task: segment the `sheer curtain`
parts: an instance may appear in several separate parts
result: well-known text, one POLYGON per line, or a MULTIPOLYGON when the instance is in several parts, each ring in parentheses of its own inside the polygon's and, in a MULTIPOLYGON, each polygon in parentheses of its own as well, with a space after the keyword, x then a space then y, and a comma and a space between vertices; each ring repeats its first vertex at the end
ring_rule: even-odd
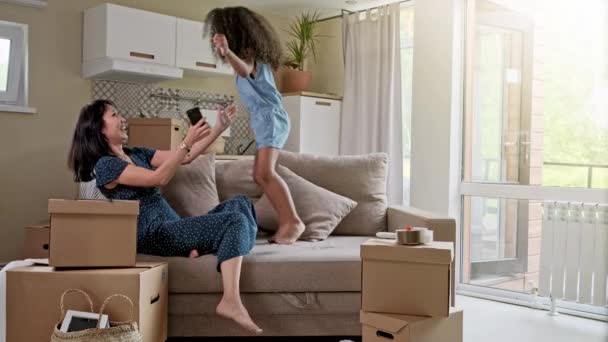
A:
POLYGON ((403 204, 402 123, 401 96, 400 35, 400 4, 393 4, 378 8, 376 12, 368 11, 346 15, 343 19, 343 33, 345 68, 345 74, 340 144, 340 154, 344 155, 377 152, 386 152, 389 157, 388 188, 388 204, 403 204))

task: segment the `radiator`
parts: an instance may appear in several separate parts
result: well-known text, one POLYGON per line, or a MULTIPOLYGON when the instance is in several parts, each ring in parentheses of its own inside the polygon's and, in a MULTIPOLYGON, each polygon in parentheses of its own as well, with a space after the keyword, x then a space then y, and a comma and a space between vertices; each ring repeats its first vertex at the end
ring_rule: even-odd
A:
POLYGON ((539 295, 544 296, 551 296, 556 299, 603 307, 607 305, 608 241, 608 205, 581 203, 555 202, 543 202, 543 209, 539 285, 539 295))

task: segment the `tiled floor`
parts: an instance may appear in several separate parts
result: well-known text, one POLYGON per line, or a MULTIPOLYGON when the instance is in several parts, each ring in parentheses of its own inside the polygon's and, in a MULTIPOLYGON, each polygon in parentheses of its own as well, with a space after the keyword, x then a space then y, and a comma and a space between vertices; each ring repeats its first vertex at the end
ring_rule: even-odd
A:
MULTIPOLYGON (((608 323, 566 315, 562 315, 554 317, 547 315, 546 311, 533 310, 529 308, 470 297, 457 296, 457 306, 464 309, 464 342, 602 342, 608 342, 608 323)), ((335 337, 299 338, 279 338, 259 337, 257 338, 223 339, 173 339, 169 342, 205 342, 209 341, 230 342, 259 342, 263 341, 276 342, 338 342, 343 339, 335 337)), ((349 338, 354 341, 359 342, 361 338, 349 338)))
POLYGON ((480 342, 484 341, 501 342, 608 342, 608 323, 567 315, 549 316, 546 311, 535 310, 525 307, 495 302, 487 300, 462 296, 457 296, 457 306, 464 308, 464 342, 480 342))

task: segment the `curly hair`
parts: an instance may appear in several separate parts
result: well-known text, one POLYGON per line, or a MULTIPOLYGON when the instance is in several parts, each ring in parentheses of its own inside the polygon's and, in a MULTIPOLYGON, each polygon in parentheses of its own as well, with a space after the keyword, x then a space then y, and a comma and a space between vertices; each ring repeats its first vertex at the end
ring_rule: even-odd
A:
MULTIPOLYGON (((246 59, 253 56, 256 60, 271 65, 272 69, 277 69, 281 62, 281 57, 282 48, 277 34, 269 22, 262 16, 245 7, 234 7, 216 8, 209 12, 205 19, 205 23, 204 36, 212 37, 216 34, 221 34, 225 35, 230 49, 241 59, 246 59)), ((216 55, 219 59, 224 60, 214 49, 216 55)))

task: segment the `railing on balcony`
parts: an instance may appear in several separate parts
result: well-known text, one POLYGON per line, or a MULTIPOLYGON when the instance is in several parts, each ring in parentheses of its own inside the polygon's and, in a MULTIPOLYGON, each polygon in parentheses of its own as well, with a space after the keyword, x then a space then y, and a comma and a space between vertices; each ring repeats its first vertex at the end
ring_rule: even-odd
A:
MULTIPOLYGON (((584 184, 576 184, 581 187, 592 188, 601 188, 606 187, 605 184, 594 184, 594 169, 602 170, 603 171, 608 172, 608 165, 596 164, 570 163, 554 162, 544 162, 543 165, 546 166, 553 166, 569 168, 573 168, 586 169, 586 173, 584 184)), ((552 186, 559 186, 559 184, 545 184, 552 186)))

